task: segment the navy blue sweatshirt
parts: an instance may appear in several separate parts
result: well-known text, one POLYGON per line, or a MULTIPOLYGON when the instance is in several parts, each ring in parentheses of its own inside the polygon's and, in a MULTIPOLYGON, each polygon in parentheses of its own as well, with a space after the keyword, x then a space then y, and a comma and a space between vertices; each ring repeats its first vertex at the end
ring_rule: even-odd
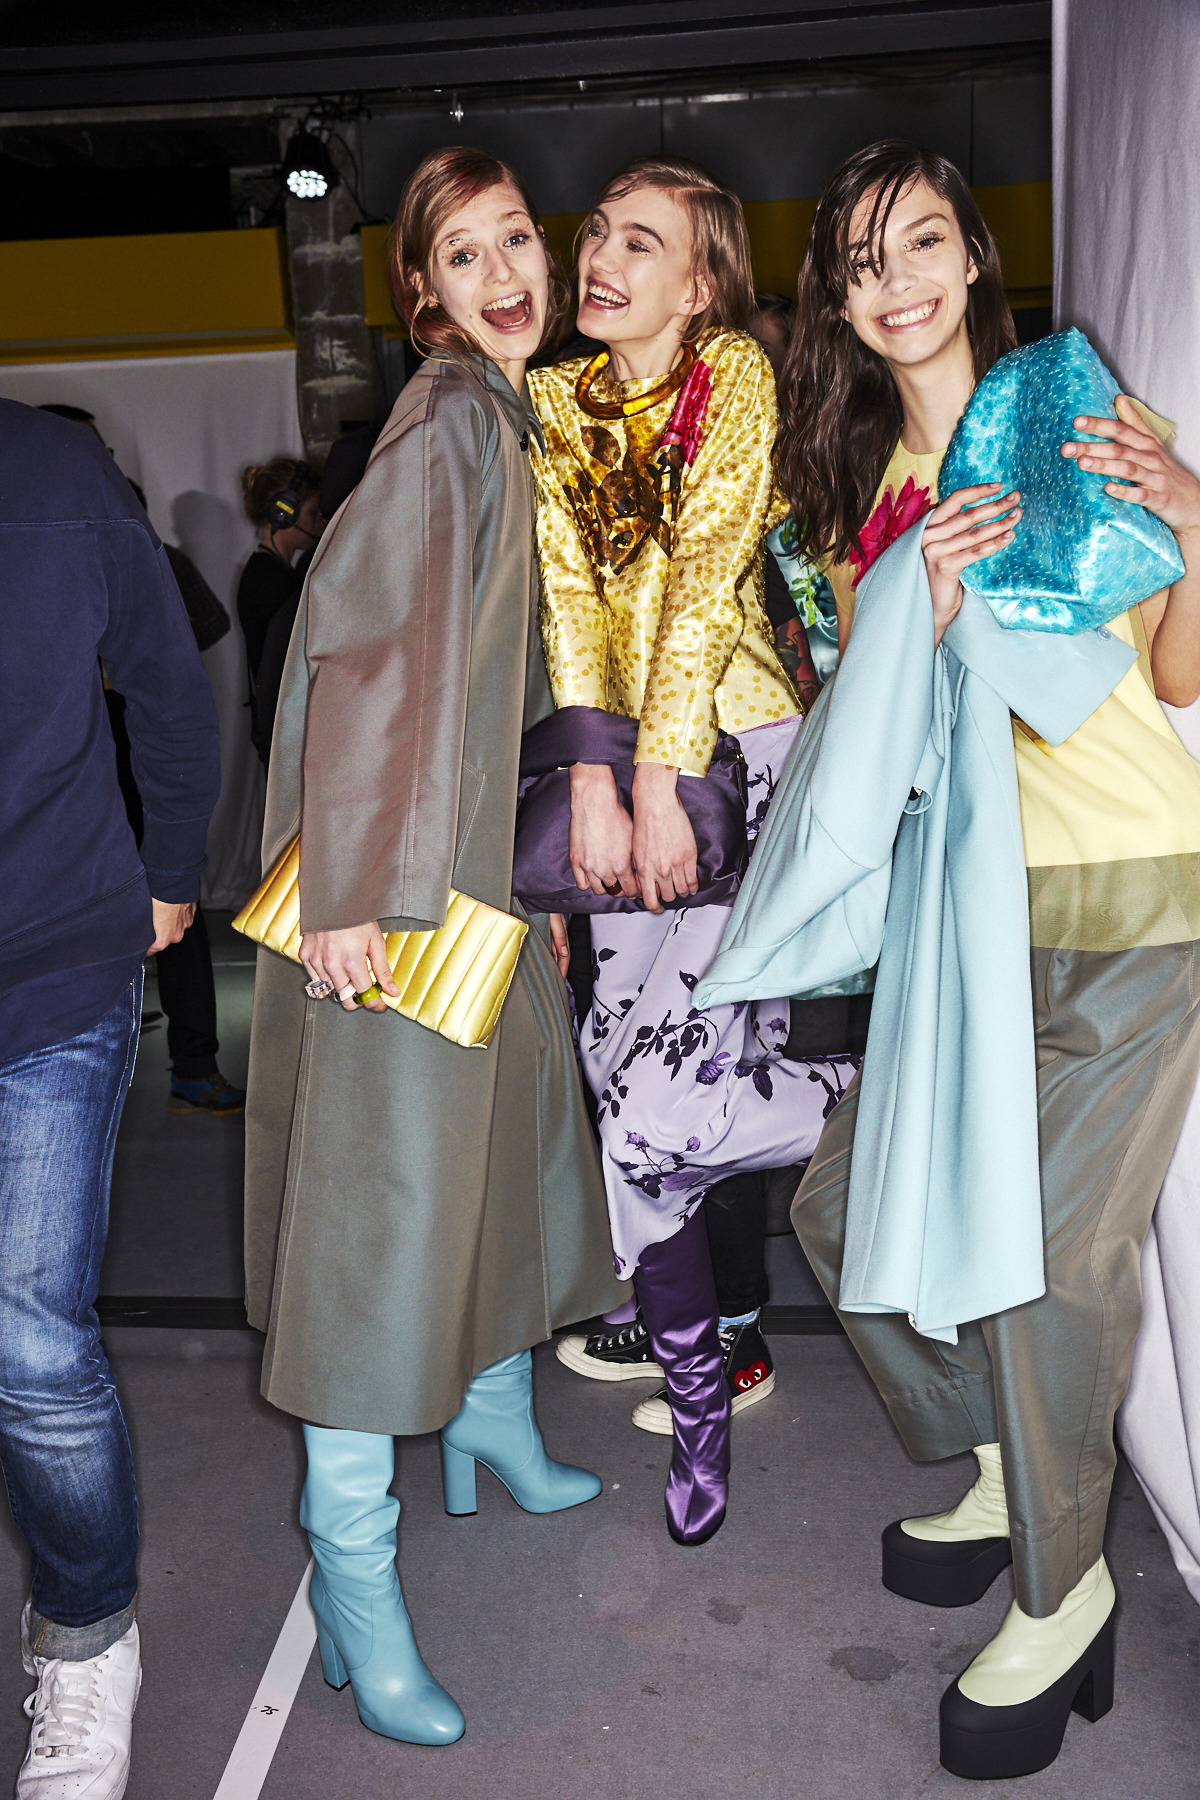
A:
POLYGON ((219 789, 218 736, 212 693, 170 565, 131 489, 98 439, 85 426, 0 399, 0 1062, 64 1041, 96 1023, 115 1003, 154 937, 150 899, 184 902, 197 899, 208 824, 219 789), (146 824, 140 853, 124 812, 103 691, 100 658, 124 701, 134 769, 146 824))

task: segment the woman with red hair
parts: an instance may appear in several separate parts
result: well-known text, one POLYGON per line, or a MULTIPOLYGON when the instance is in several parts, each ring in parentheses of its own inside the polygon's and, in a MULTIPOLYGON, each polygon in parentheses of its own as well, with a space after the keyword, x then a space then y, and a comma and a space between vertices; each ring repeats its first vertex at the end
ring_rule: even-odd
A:
POLYGON ((601 1181, 576 1067, 565 984, 535 920, 489 1047, 466 1049, 401 1016, 375 1021, 355 1001, 371 987, 395 995, 383 934, 444 924, 452 888, 509 912, 521 731, 552 709, 537 632, 528 446, 539 430, 524 387, 525 363, 553 324, 562 300, 530 195, 512 171, 481 151, 455 148, 429 156, 407 183, 389 245, 394 296, 428 362, 401 394, 361 482, 318 547, 301 604, 280 696, 268 787, 264 865, 300 831, 301 955, 310 983, 271 952, 260 952, 247 1115, 248 1317, 267 1333, 263 1394, 303 1420, 308 1467, 300 1509, 316 1561, 311 1590, 326 1680, 352 1687, 362 1722, 388 1737, 432 1745, 453 1742, 464 1729, 461 1711, 425 1668, 413 1640, 395 1569, 394 1437, 440 1429, 447 1511, 475 1512, 475 1461, 488 1465, 528 1512, 554 1512, 597 1496, 598 1478, 547 1458, 533 1413, 529 1345, 617 1300, 601 1181))

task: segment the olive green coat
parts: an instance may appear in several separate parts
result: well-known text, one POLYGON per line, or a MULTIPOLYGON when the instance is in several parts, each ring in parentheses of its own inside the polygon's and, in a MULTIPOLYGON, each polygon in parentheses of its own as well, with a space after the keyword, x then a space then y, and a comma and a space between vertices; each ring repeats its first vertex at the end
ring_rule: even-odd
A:
MULTIPOLYGON (((260 950, 251 1040, 246 1177, 247 1313, 267 1335, 262 1391, 273 1404, 318 1424, 393 1434, 425 1433, 451 1419, 476 1372, 625 1297, 614 1278, 604 1190, 573 1052, 566 988, 538 931, 531 928, 491 1047, 465 1049, 410 1021, 305 999, 303 971, 270 951, 260 950)), ((527 449, 534 416, 493 366, 451 358, 429 362, 401 394, 360 485, 325 534, 309 572, 281 689, 268 785, 263 866, 301 829, 301 928, 312 931, 381 920, 387 930, 442 924, 451 887, 509 909, 520 733, 552 709, 537 630, 527 449)))

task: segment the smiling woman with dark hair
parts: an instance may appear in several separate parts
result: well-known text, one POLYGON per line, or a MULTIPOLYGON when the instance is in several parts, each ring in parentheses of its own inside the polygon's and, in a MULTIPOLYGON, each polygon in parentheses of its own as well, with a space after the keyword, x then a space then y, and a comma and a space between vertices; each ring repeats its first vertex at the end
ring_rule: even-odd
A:
MULTIPOLYGON (((1005 689, 992 767, 1003 772, 1020 823, 1014 858, 1017 919, 1028 895, 1032 996, 1020 1002, 1027 1043, 1032 1236, 1045 1291, 959 1325, 954 1343, 919 1335, 902 1311, 858 1310, 853 1283, 842 1318, 914 1458, 934 1459, 976 1450, 980 1477, 950 1511, 893 1522, 883 1534, 883 1580, 895 1593, 942 1606, 973 1603, 1011 1560, 1017 1594, 1003 1624, 942 1698, 942 1759, 955 1773, 988 1780, 1034 1772, 1056 1758, 1072 1707, 1094 1720, 1112 1704, 1114 1587, 1102 1553, 1115 1459, 1112 1421, 1125 1389, 1140 1315, 1139 1253, 1200 1063, 1200 772, 1164 719, 1159 699, 1186 705, 1200 695, 1200 483, 1165 449, 1166 424, 1119 394, 1114 416, 1075 416, 1065 363, 1010 411, 994 378, 967 415, 994 458, 981 472, 1012 464, 1038 426, 1054 478, 1026 451, 1041 497, 1037 530, 1054 542, 1061 585, 1083 562, 1076 537, 1088 506, 1145 507, 1176 534, 1180 577, 1147 599, 1097 551, 1105 625, 1068 635, 1032 582, 1020 632, 1001 633, 980 597, 964 609, 964 576, 1009 546, 1008 580, 1021 580, 1022 496, 992 480, 943 492, 944 457, 979 382, 1015 342, 995 247, 958 169, 910 145, 884 141, 849 158, 821 196, 799 283, 799 311, 782 382, 781 472, 807 552, 830 563, 844 656, 826 719, 863 679, 888 618, 905 620, 908 656, 876 730, 887 732, 908 701, 940 680, 981 613, 997 636, 977 658, 982 676, 1015 645, 1057 694, 1088 649, 1125 650, 1100 700, 1048 742, 1010 712, 1022 696, 1005 689), (904 588, 894 571, 912 566, 921 585, 904 588)), ((871 1040, 859 1084, 832 1115, 793 1206, 793 1225, 833 1302, 845 1292, 852 1155, 869 1165, 861 1137, 876 1069, 888 1085, 892 1045, 871 1040)), ((925 1039, 940 1070, 963 1071, 974 1038, 999 1058, 994 1004, 925 1039)), ((1008 1253, 1017 1237, 1015 1198, 1025 1190, 1015 1149, 996 1169, 1002 1194, 984 1202, 1008 1253)), ((970 1205, 972 1126, 959 1089, 947 1163, 970 1205)), ((947 1287, 962 1293, 971 1246, 966 1228, 934 1246, 947 1287)), ((877 1028, 888 943, 902 942, 904 902, 892 885, 872 1030, 877 1028)), ((905 1159, 877 1137, 869 1166, 880 1179, 905 1159)), ((817 853, 774 874, 779 888, 822 865, 817 853)), ((886 816, 888 870, 911 838, 886 816)), ((928 1086, 929 1069, 914 1053, 897 1085, 928 1086)), ((945 877, 946 944, 964 890, 945 877)), ((941 905, 942 866, 927 852, 932 891, 941 905)), ((961 843, 971 830, 964 801, 952 824, 961 843)), ((965 680, 954 703, 961 719, 972 709, 965 680)), ((991 1083, 987 1111, 1004 1116, 991 1083)))
POLYGON ((547 1457, 533 1411, 529 1345, 617 1300, 601 1182, 576 1065, 565 984, 534 921, 490 1045, 467 1048, 405 1017, 372 1018, 396 992, 383 934, 443 926, 454 891, 509 913, 521 730, 552 709, 536 629, 528 446, 538 430, 522 380, 548 326, 552 271, 532 203, 510 170, 482 151, 459 148, 428 157, 407 184, 393 241, 398 300, 431 354, 399 399, 360 483, 315 553, 284 674, 268 787, 263 863, 270 865, 299 830, 300 954, 309 978, 269 951, 259 953, 247 1117, 247 1313, 268 1334, 262 1388, 270 1402, 303 1418, 308 1468, 300 1510, 317 1562, 311 1591, 326 1679, 352 1688, 364 1724, 388 1737, 436 1746, 462 1734, 462 1713, 420 1661, 395 1572, 394 1436, 440 1430, 447 1510, 474 1512, 476 1461, 494 1470, 526 1511, 552 1512, 596 1497, 599 1478, 547 1457))

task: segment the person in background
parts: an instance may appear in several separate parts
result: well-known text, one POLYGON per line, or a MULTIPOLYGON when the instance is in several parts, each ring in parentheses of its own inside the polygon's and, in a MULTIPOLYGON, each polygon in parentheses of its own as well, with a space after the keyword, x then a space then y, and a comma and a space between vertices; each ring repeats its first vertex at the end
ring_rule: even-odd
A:
POLYGON ((83 425, 90 429, 111 455, 111 448, 106 443, 95 421, 95 415, 90 411, 72 404, 49 402, 40 404, 37 410, 83 425))
POLYGON ((784 295, 766 290, 756 290, 754 294, 754 310, 750 315, 747 330, 758 342, 766 353, 778 382, 781 373, 795 315, 795 300, 784 295))
MULTIPOLYGON (((228 1082, 219 1070, 215 986, 205 917, 197 903, 191 923, 179 940, 166 946, 155 956, 159 995, 168 1023, 168 1047, 173 1072, 167 1110, 178 1113, 201 1111, 220 1116, 244 1111, 245 1091, 228 1082)), ((181 548, 163 542, 162 548, 175 578, 199 652, 206 651, 232 629, 229 614, 189 556, 181 548)), ((144 827, 142 802, 133 769, 130 740, 125 720, 126 700, 113 684, 108 671, 104 680, 104 693, 115 750, 117 778, 134 840, 141 845, 144 827)), ((106 443, 90 411, 65 403, 46 403, 37 409, 87 427, 100 443, 106 443)), ((142 1011, 140 1030, 155 1029, 161 1013, 142 1011)), ((126 477, 144 513, 147 509, 146 496, 140 484, 126 477)))
MULTIPOLYGON (((301 578, 301 585, 271 618, 264 636, 254 695, 256 744, 264 769, 269 769, 270 749, 283 672, 300 601, 301 586, 309 557, 303 553, 296 571, 301 578)), ((364 476, 371 453, 384 425, 379 420, 345 430, 331 447, 320 476, 318 507, 322 522, 331 521, 364 476)))
POLYGON ((270 630, 275 645, 271 664, 283 668, 277 645, 282 640, 284 655, 296 614, 308 564, 324 526, 319 497, 319 476, 305 461, 278 456, 263 465, 247 467, 242 476, 244 507, 248 518, 258 531, 259 542, 244 568, 238 587, 237 609, 245 640, 252 716, 251 736, 265 768, 269 756, 270 725, 263 726, 258 700, 260 669, 270 630))
POLYGON ((370 422, 344 429, 342 435, 331 446, 321 473, 318 495, 320 513, 330 521, 362 479, 375 444, 386 421, 375 420, 370 422))
MULTIPOLYGON (((772 629, 775 652, 794 685, 806 712, 815 704, 821 685, 810 651, 806 632, 787 582, 775 556, 770 554, 764 558, 765 610, 772 629)), ((765 351, 778 383, 795 313, 795 302, 780 294, 757 289, 747 329, 765 351)))
POLYGON ((136 1610, 137 1503, 127 1426, 106 1357, 94 1306, 105 1245, 113 1149, 137 1048, 144 958, 179 940, 192 917, 219 775, 217 724, 211 692, 168 561, 118 468, 89 432, 32 408, 0 400, 0 606, 5 654, 0 667, 0 1029, 0 1458, 15 1523, 31 1548, 32 1590, 21 1619, 21 1659, 37 1687, 25 1705, 33 1726, 16 1787, 17 1800, 115 1800, 125 1791, 141 1667, 136 1610), (133 763, 146 812, 140 855, 122 804, 104 707, 101 658, 125 696, 133 763))
MULTIPOLYGON (((246 1091, 227 1081, 218 1067, 219 1047, 215 985, 206 921, 198 904, 191 924, 180 939, 156 953, 159 998, 167 1019, 167 1037, 172 1073, 167 1109, 178 1114, 199 1110, 219 1117, 244 1111, 246 1091)), ((193 562, 182 549, 163 543, 163 548, 176 579, 199 651, 206 651, 231 629, 230 616, 193 562)), ((131 767, 129 739, 124 720, 125 701, 109 684, 106 693, 117 749, 118 773, 130 823, 139 844, 143 833, 143 808, 131 767)), ((139 483, 129 482, 144 511, 147 503, 139 483)))

